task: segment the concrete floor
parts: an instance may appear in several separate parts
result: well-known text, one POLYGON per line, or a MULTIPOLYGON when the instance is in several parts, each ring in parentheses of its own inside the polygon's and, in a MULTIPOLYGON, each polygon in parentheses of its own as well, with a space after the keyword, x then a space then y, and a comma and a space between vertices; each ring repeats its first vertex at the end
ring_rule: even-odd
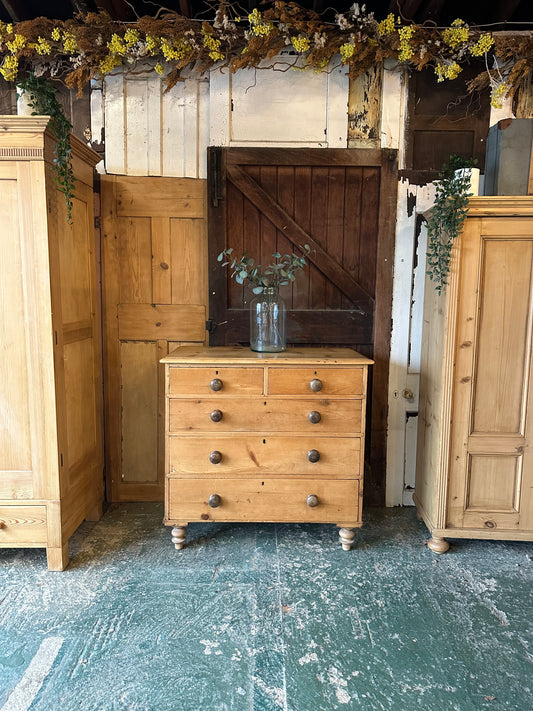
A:
POLYGON ((71 564, 65 573, 47 573, 43 550, 0 549, 0 710, 5 711, 110 711, 128 709, 139 711, 304 711, 363 710, 489 711, 533 709, 532 620, 533 545, 527 543, 457 541, 446 555, 436 556, 423 545, 428 533, 412 509, 368 510, 354 550, 346 554, 337 543, 337 529, 332 525, 190 524, 187 547, 178 553, 170 543, 170 530, 161 525, 163 508, 155 503, 112 506, 98 524, 85 523, 70 541, 71 564))

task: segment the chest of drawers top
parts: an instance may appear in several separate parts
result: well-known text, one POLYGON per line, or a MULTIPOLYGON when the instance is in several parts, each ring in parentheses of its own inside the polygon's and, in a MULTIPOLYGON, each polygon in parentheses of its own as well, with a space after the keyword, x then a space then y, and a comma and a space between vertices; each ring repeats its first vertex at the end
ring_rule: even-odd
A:
POLYGON ((360 397, 364 395, 363 367, 374 362, 349 348, 296 348, 273 354, 257 353, 245 348, 233 347, 203 347, 186 346, 178 348, 160 361, 169 367, 168 396, 206 395, 229 396, 252 396, 256 395, 285 396, 289 395, 331 397, 360 397))

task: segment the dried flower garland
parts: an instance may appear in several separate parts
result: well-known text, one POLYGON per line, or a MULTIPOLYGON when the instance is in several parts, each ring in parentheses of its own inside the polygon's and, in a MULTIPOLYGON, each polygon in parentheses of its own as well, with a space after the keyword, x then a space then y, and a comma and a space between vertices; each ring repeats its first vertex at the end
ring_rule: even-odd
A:
POLYGON ((387 58, 392 58, 412 69, 434 68, 437 81, 456 78, 466 64, 478 58, 485 58, 485 66, 468 88, 472 91, 491 86, 493 106, 500 106, 504 96, 513 94, 522 79, 531 73, 533 66, 533 33, 491 33, 468 25, 459 19, 446 28, 406 23, 391 13, 380 22, 363 7, 354 4, 347 13, 338 13, 334 22, 326 22, 317 13, 302 8, 295 3, 278 1, 262 13, 257 8, 245 17, 238 17, 232 5, 221 2, 213 22, 191 20, 170 12, 151 17, 142 17, 132 24, 114 21, 104 12, 80 14, 69 20, 59 21, 42 17, 13 25, 0 22, 0 73, 7 81, 15 81, 32 70, 39 75, 62 78, 68 86, 82 89, 92 78, 102 78, 118 70, 131 70, 148 59, 157 73, 166 76, 167 89, 179 81, 185 68, 204 73, 216 65, 235 71, 242 68, 270 66, 327 71, 333 60, 348 66, 351 77, 356 77, 387 58), (276 58, 283 49, 290 49, 282 64, 276 58))

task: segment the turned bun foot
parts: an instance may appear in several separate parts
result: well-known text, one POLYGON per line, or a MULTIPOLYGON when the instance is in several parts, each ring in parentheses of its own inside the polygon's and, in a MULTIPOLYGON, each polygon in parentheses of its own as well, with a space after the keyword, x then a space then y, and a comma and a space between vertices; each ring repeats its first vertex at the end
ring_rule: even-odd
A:
POLYGON ((429 548, 434 552, 440 554, 444 553, 449 550, 449 544, 447 540, 441 537, 437 537, 433 536, 427 543, 428 548, 429 548))
POLYGON ((176 526, 171 530, 172 536, 172 542, 177 550, 183 549, 187 531, 187 526, 176 526))
POLYGON ((339 532, 339 537, 343 550, 347 551, 351 550, 354 540, 355 534, 355 530, 351 528, 341 528, 339 532))

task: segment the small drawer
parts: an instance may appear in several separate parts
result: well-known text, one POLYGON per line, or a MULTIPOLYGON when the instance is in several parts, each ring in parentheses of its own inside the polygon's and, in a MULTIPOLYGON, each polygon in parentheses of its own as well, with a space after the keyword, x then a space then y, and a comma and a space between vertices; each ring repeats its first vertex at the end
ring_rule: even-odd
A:
POLYGON ((363 367, 345 368, 322 367, 310 368, 282 368, 270 367, 268 371, 268 395, 291 395, 323 397, 342 396, 362 396, 364 389, 364 371, 363 367))
POLYGON ((261 395, 263 392, 264 372, 262 368, 191 367, 168 366, 169 390, 170 395, 198 395, 204 396, 208 394, 213 396, 230 395, 261 395))
POLYGON ((363 415, 362 400, 338 399, 327 400, 277 398, 219 398, 198 399, 172 398, 168 401, 169 415, 169 433, 194 432, 293 432, 299 434, 358 434, 362 432, 363 415))
POLYGON ((337 523, 349 526, 360 526, 361 516, 359 481, 307 479, 207 479, 169 479, 167 493, 167 523, 174 521, 228 521, 337 523))
POLYGON ((333 437, 234 436, 221 434, 205 437, 185 436, 169 438, 169 477, 203 475, 219 477, 281 475, 300 475, 349 479, 359 477, 361 468, 361 438, 333 437))
POLYGON ((22 544, 46 545, 47 537, 46 514, 46 506, 2 506, 0 509, 0 546, 5 543, 12 544, 24 543, 22 544))

